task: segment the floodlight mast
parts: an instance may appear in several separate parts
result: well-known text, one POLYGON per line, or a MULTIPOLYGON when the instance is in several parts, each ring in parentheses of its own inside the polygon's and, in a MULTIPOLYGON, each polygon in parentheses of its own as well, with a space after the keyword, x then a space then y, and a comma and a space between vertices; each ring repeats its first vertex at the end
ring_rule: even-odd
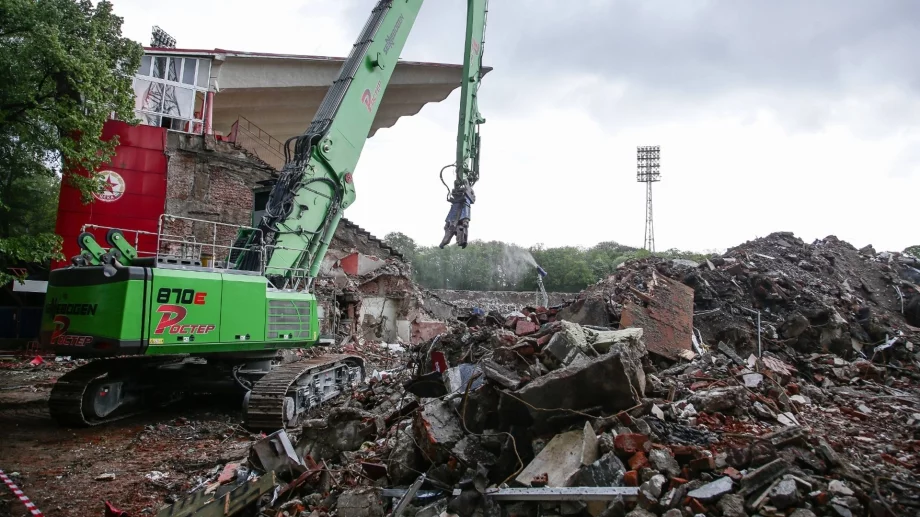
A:
POLYGON ((637 182, 646 183, 646 203, 645 226, 643 249, 653 252, 655 251, 655 245, 653 215, 652 190, 652 183, 660 181, 660 146, 639 146, 637 149, 637 182))

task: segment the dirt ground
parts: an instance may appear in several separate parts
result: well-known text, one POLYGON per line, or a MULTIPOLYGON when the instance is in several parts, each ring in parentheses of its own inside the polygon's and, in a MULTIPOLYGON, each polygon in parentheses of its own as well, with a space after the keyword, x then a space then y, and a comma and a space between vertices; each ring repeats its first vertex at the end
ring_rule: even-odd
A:
MULTIPOLYGON (((239 426, 241 415, 237 402, 206 399, 184 401, 167 409, 97 428, 81 429, 60 428, 50 417, 46 405, 54 380, 70 368, 66 365, 49 363, 35 367, 19 360, 0 363, 0 466, 47 517, 103 515, 105 500, 133 516, 154 515, 160 506, 189 491, 207 479, 216 475, 225 463, 245 457, 254 437, 239 426), (97 479, 106 474, 111 480, 97 479)), ((31 514, 5 486, 0 485, 0 517, 25 517, 31 514)))

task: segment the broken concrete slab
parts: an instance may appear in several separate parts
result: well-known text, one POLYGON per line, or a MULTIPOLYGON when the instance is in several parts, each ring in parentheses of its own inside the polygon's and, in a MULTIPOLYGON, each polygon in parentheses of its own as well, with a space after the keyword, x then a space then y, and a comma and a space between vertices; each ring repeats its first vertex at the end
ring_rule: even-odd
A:
POLYGON ((589 295, 584 298, 577 299, 571 304, 560 311, 556 318, 584 325, 590 325, 602 327, 609 327, 612 322, 607 309, 607 304, 603 297, 596 295, 589 295))
POLYGON ((742 367, 746 365, 745 361, 741 358, 731 346, 724 342, 720 341, 717 347, 718 351, 724 354, 731 360, 742 367))
POLYGON ((667 481, 665 477, 659 474, 656 474, 640 486, 640 495, 644 496, 650 502, 657 502, 658 498, 661 497, 664 487, 667 481))
POLYGON ((417 412, 414 421, 414 431, 418 444, 426 458, 433 460, 440 459, 446 460, 448 451, 456 445, 464 436, 459 419, 447 402, 439 401, 434 403, 423 405, 421 411, 417 412))
POLYGON ((677 477, 680 473, 680 467, 677 461, 673 456, 669 449, 652 449, 648 455, 650 464, 658 471, 666 474, 671 477, 677 477))
POLYGON ((724 476, 698 488, 689 492, 687 496, 704 502, 713 501, 732 491, 734 483, 730 477, 724 476))
POLYGON ((483 465, 489 467, 493 466, 497 460, 496 456, 483 447, 480 438, 476 436, 469 435, 463 437, 452 449, 453 455, 461 461, 471 466, 483 465))
POLYGON ((656 275, 650 285, 648 295, 650 299, 646 307, 632 302, 627 302, 623 308, 620 321, 620 328, 643 328, 645 340, 649 352, 677 361, 682 351, 692 350, 694 290, 684 284, 656 275))
POLYGON ((522 486, 530 486, 534 478, 546 474, 547 478, 546 486, 553 487, 564 487, 571 486, 582 467, 593 464, 597 459, 597 444, 595 432, 587 421, 581 430, 570 431, 556 435, 524 469, 514 480, 522 486))
POLYGON ((743 375, 743 380, 746 388, 756 388, 760 386, 763 381, 763 375, 758 373, 749 373, 743 375))
POLYGON ((606 454, 599 459, 589 465, 583 466, 577 474, 574 480, 573 486, 590 486, 594 487, 613 486, 621 486, 626 469, 622 462, 612 452, 606 454))
POLYGON ((608 353, 612 348, 621 350, 623 349, 635 351, 639 356, 643 356, 647 353, 647 349, 644 338, 644 330, 641 328, 632 328, 609 331, 601 331, 585 328, 583 330, 588 345, 592 346, 594 350, 602 354, 608 353))
POLYGON ((828 492, 835 496, 854 496, 854 491, 847 487, 845 483, 839 480, 831 480, 828 486, 828 492))
POLYGON ((390 452, 387 457, 388 475, 392 484, 398 485, 408 483, 417 477, 418 464, 419 462, 418 453, 412 433, 411 421, 407 421, 399 425, 396 432, 396 436, 390 440, 390 452))
POLYGON ((688 400, 699 411, 711 413, 729 411, 737 407, 746 405, 747 399, 747 392, 743 386, 729 386, 696 393, 688 400))
POLYGON ((372 487, 365 487, 352 490, 347 490, 340 495, 337 501, 337 514, 352 517, 384 517, 384 506, 383 501, 379 494, 379 489, 372 487))
POLYGON ((605 355, 550 372, 540 377, 513 393, 502 392, 499 410, 503 418, 513 421, 529 416, 533 424, 538 427, 545 425, 549 418, 572 415, 567 410, 577 410, 600 407, 607 411, 618 411, 632 407, 639 403, 645 392, 645 378, 641 362, 636 351, 616 351, 605 355))
POLYGON ((770 492, 770 501, 772 505, 780 509, 784 509, 797 504, 799 499, 796 483, 793 479, 784 479, 774 486, 770 492))
POLYGON ((789 464, 780 458, 772 461, 754 470, 747 473, 742 479, 740 483, 741 487, 740 494, 746 497, 759 489, 771 483, 787 472, 789 468, 789 464))
POLYGON ((318 461, 322 459, 332 459, 341 452, 357 450, 366 439, 371 429, 363 424, 363 411, 349 408, 337 408, 330 413, 325 420, 310 420, 304 423, 301 436, 295 448, 300 457, 310 456, 318 461))
POLYGON ((789 426, 761 436, 760 439, 771 443, 774 447, 779 448, 795 443, 803 443, 807 435, 807 431, 800 426, 789 426))
POLYGON ((483 360, 479 365, 482 369, 488 379, 496 383, 505 388, 513 390, 518 388, 521 384, 522 380, 518 374, 491 360, 483 360))
POLYGON ((548 368, 554 368, 571 364, 579 357, 589 353, 588 345, 583 331, 580 325, 566 321, 561 321, 561 329, 554 334, 544 349, 544 362, 548 368))
POLYGON ((719 501, 717 506, 721 512, 723 517, 749 517, 744 507, 744 498, 736 494, 725 494, 719 501))

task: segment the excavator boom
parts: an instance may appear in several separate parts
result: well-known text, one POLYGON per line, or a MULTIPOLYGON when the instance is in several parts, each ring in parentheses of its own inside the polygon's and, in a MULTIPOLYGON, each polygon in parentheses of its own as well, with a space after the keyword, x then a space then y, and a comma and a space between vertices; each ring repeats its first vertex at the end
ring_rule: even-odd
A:
POLYGON ((380 0, 376 6, 307 130, 303 134, 286 142, 286 163, 271 193, 261 226, 266 238, 268 257, 265 273, 269 278, 280 278, 287 285, 297 285, 302 279, 308 283, 318 274, 321 263, 345 209, 354 202, 356 195, 353 175, 373 122, 394 70, 424 0, 380 0))
POLYGON ((461 87, 461 97, 457 141, 454 185, 452 189, 448 187, 448 201, 451 205, 444 227, 445 233, 439 248, 444 248, 456 236, 458 245, 464 249, 467 245, 471 206, 476 201, 473 187, 479 178, 479 166, 480 144, 479 125, 485 122, 478 108, 478 90, 482 80, 484 40, 488 8, 488 0, 468 0, 467 12, 466 43, 464 52, 463 81, 461 87))

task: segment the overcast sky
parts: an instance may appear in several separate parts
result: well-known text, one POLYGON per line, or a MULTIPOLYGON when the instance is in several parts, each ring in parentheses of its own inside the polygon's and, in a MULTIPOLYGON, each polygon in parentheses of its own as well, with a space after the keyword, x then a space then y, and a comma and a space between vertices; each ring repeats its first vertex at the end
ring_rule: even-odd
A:
MULTIPOLYGON (((483 148, 470 239, 501 240, 527 246, 534 244, 590 246, 605 239, 639 247, 643 243, 645 190, 636 180, 636 145, 660 145, 662 181, 654 186, 656 249, 721 250, 775 231, 790 231, 807 241, 833 234, 856 245, 895 250, 920 242, 916 216, 920 191, 920 69, 915 62, 920 39, 920 2, 848 0, 666 0, 493 0, 490 7, 484 47, 486 64, 493 67, 480 90, 483 148)), ((274 0, 257 5, 248 1, 114 0, 116 12, 125 18, 125 35, 147 45, 152 24, 175 36, 179 47, 346 56, 376 0, 274 0)), ((400 230, 423 244, 438 244, 448 206, 437 172, 453 158, 460 89, 444 101, 377 133, 366 147, 355 175, 358 199, 345 216, 377 235, 400 230)), ((423 6, 402 56, 406 60, 461 63, 464 43, 465 1, 430 0, 423 6)))

